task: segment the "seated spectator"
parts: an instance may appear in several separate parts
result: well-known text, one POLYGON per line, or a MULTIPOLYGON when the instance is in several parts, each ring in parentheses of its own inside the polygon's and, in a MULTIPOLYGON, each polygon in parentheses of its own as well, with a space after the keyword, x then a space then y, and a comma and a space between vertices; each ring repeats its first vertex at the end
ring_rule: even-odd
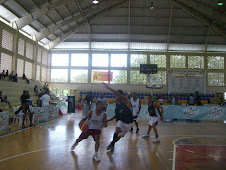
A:
POLYGON ((33 118, 33 114, 35 113, 31 112, 31 110, 29 106, 30 102, 30 100, 26 100, 24 104, 18 109, 19 110, 15 112, 16 116, 23 117, 22 128, 25 128, 26 127, 24 123, 24 122, 26 118, 26 116, 29 116, 30 124, 29 126, 31 126, 29 127, 33 126, 32 122, 33 118))
MULTIPOLYGON (((9 101, 7 100, 7 96, 6 95, 4 96, 1 94, 4 92, 0 91, 0 96, 1 102, 4 102, 8 104, 8 105, 11 105, 9 101)), ((10 107, 11 107, 12 106, 10 106, 10 107)))
POLYGON ((49 90, 47 90, 49 89, 45 90, 45 94, 39 99, 42 101, 42 107, 44 107, 49 106, 51 99, 49 95, 49 90))
POLYGON ((27 101, 25 100, 29 99, 29 97, 26 90, 24 90, 23 93, 20 98, 21 102, 21 106, 22 105, 27 101))
POLYGON ((3 73, 2 71, 1 76, 2 80, 5 80, 5 70, 3 70, 3 73))
POLYGON ((38 87, 39 86, 35 85, 34 90, 36 96, 40 95, 38 93, 38 87))
POLYGON ((9 81, 13 80, 14 74, 13 76, 13 71, 11 71, 11 73, 9 75, 9 81))
POLYGON ((44 90, 48 89, 48 85, 46 81, 43 87, 44 90))
POLYGON ((27 75, 23 74, 22 79, 27 81, 28 84, 30 84, 29 79, 25 76, 27 75))
POLYGON ((13 82, 17 82, 18 80, 17 79, 17 75, 16 73, 13 77, 13 82))
POLYGON ((187 101, 187 105, 194 105, 194 98, 191 93, 190 96, 189 96, 187 101))
POLYGON ((9 73, 7 69, 5 76, 6 77, 8 77, 9 73))

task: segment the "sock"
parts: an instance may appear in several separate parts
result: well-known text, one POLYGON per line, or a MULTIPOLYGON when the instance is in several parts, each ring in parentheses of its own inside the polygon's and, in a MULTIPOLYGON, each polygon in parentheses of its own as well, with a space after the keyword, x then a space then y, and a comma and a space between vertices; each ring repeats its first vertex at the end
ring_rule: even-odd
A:
POLYGON ((156 138, 158 138, 158 135, 156 135, 156 138))

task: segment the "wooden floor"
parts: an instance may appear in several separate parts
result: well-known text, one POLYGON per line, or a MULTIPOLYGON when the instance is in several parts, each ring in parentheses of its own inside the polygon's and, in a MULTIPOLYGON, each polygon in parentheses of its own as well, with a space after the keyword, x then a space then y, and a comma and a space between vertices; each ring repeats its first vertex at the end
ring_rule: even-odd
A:
POLYGON ((105 149, 111 140, 115 127, 115 122, 110 123, 107 128, 103 129, 101 139, 101 144, 99 152, 100 163, 95 162, 92 158, 94 151, 94 142, 91 137, 83 141, 71 153, 70 148, 74 141, 79 136, 80 131, 77 125, 81 117, 81 112, 70 115, 66 115, 56 120, 14 133, 0 137, 0 170, 46 170, 98 170, 148 170, 152 169, 156 170, 179 169, 212 169, 216 170, 221 169, 226 169, 226 152, 225 148, 226 144, 226 124, 223 124, 223 121, 213 122, 209 121, 201 124, 182 124, 162 123, 158 126, 161 143, 153 144, 154 134, 152 130, 150 139, 141 139, 142 135, 147 131, 147 121, 140 122, 140 130, 139 134, 129 132, 126 136, 115 145, 115 151, 113 155, 109 154, 105 149), (216 146, 211 148, 208 146, 216 146))

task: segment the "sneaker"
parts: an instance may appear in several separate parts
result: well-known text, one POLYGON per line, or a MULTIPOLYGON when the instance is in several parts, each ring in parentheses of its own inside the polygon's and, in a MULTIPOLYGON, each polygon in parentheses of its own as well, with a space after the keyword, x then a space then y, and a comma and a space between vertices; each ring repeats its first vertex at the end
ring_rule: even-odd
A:
POLYGON ((110 150, 110 154, 113 154, 114 152, 114 147, 112 145, 112 148, 110 150))
POLYGON ((72 150, 76 149, 74 148, 79 144, 75 143, 71 146, 71 150, 72 150))
POLYGON ((112 146, 113 147, 111 142, 107 147, 107 150, 111 150, 112 146))
POLYGON ((157 137, 156 137, 153 142, 153 143, 160 142, 159 138, 157 137))
POLYGON ((133 127, 132 129, 131 127, 130 132, 133 131, 133 127))
POLYGON ((137 128, 136 133, 140 132, 139 131, 139 128, 137 128))
POLYGON ((99 155, 94 155, 93 158, 95 161, 99 162, 100 160, 98 156, 99 155))
POLYGON ((147 134, 145 135, 143 135, 142 138, 149 138, 149 135, 147 134))

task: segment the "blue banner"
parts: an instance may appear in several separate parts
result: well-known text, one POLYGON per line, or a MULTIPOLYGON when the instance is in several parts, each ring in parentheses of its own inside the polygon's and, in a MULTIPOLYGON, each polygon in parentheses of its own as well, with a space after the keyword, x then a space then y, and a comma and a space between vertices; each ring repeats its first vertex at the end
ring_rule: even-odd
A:
POLYGON ((5 112, 0 112, 0 132, 3 131, 8 130, 9 124, 9 112, 7 111, 3 111, 5 112))

